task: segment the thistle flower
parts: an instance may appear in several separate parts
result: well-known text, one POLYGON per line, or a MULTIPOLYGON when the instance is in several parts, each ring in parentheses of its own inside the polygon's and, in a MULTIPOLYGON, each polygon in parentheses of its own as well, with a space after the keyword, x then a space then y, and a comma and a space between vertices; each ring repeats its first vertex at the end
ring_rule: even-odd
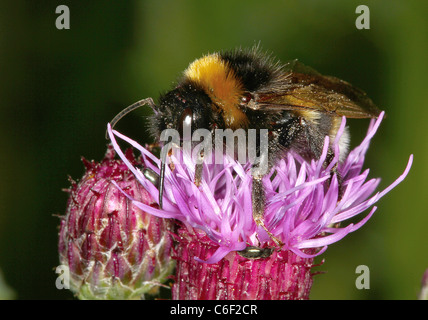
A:
MULTIPOLYGON (((177 219, 183 223, 178 237, 176 281, 173 288, 173 298, 203 299, 293 299, 308 298, 312 278, 310 272, 314 257, 321 254, 332 244, 364 225, 376 210, 375 203, 404 179, 410 169, 413 157, 411 155, 404 173, 383 191, 374 193, 381 179, 368 179, 369 169, 363 171, 364 158, 370 143, 383 118, 383 112, 377 120, 372 120, 366 136, 360 145, 350 152, 340 164, 338 142, 345 129, 346 121, 344 117, 334 143, 335 157, 328 166, 324 166, 329 143, 327 136, 322 156, 319 160, 308 162, 291 152, 275 166, 270 174, 264 177, 263 182, 266 192, 267 204, 264 217, 265 226, 284 246, 275 250, 268 259, 248 260, 235 253, 249 246, 264 248, 274 245, 266 231, 254 222, 252 214, 251 187, 252 180, 250 164, 242 165, 225 154, 223 164, 203 163, 203 180, 198 188, 194 183, 195 165, 190 155, 178 151, 170 157, 175 169, 167 168, 165 175, 165 191, 162 210, 143 203, 118 186, 132 201, 134 205, 157 217, 177 219), (337 171, 342 178, 343 193, 340 198, 339 182, 335 174, 331 179, 331 169, 337 165, 337 171), (369 213, 356 223, 345 223, 350 219, 370 209, 369 213)), ((116 141, 115 135, 142 152, 143 164, 159 174, 160 160, 136 142, 113 130, 108 125, 109 136, 116 151, 141 184, 158 201, 158 191, 131 162, 127 160, 116 141)))
MULTIPOLYGON (((172 222, 146 213, 137 207, 112 184, 112 180, 141 203, 155 207, 157 206, 148 192, 140 185, 124 163, 120 160, 114 160, 114 151, 110 145, 105 157, 100 164, 82 159, 87 171, 79 183, 71 181, 70 196, 68 201, 66 215, 62 217, 59 235, 59 244, 60 264, 68 266, 70 274, 70 289, 81 299, 126 299, 141 298, 148 292, 152 293, 172 270, 174 262, 169 258, 172 241, 169 231, 172 222)), ((139 165, 130 148, 125 159, 134 165, 139 165)))

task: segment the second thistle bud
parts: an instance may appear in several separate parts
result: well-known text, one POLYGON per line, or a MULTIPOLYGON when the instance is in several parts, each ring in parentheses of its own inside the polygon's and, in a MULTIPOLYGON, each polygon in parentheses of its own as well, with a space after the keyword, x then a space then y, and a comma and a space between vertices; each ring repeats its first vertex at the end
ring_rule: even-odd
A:
MULTIPOLYGON (((172 241, 170 234, 172 221, 159 218, 148 214, 135 206, 111 181, 115 181, 120 188, 137 200, 157 207, 150 195, 136 180, 123 161, 114 159, 114 151, 110 146, 104 159, 100 164, 82 159, 87 170, 79 183, 72 181, 66 215, 62 217, 59 236, 59 244, 60 264, 68 266, 70 273, 70 289, 81 299, 138 299, 149 293, 153 293, 171 272, 174 264, 170 256, 172 241)), ((134 165, 140 165, 129 150, 127 157, 134 165)))

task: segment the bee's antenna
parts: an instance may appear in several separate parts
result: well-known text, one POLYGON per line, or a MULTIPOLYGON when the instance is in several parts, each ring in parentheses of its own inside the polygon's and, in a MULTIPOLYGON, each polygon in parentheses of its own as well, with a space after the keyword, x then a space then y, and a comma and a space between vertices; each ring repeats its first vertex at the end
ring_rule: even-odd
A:
MULTIPOLYGON (((129 113, 140 107, 148 104, 156 113, 156 106, 152 98, 147 98, 139 101, 127 107, 121 111, 111 120, 110 125, 111 123, 111 127, 113 130, 114 127, 120 119, 129 113)), ((106 130, 106 134, 105 136, 108 141, 108 133, 106 130)))

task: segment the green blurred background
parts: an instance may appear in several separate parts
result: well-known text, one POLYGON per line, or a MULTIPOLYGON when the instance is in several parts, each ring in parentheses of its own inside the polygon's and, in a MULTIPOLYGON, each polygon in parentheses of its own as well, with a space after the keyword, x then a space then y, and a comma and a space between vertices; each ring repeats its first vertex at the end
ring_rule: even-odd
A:
MULTIPOLYGON (((363 228, 330 247, 318 261, 325 259, 324 264, 316 269, 327 273, 315 277, 311 299, 416 299, 419 291, 422 274, 428 266, 428 243, 427 239, 428 211, 427 85, 428 65, 428 2, 403 0, 347 1, 340 0, 260 1, 190 1, 168 0, 131 1, 25 1, 19 0, 0 3, 0 239, 0 265, 5 281, 19 299, 72 299, 71 292, 55 288, 55 268, 58 264, 57 245, 58 219, 55 215, 64 214, 67 196, 61 189, 69 187, 68 175, 78 180, 84 172, 80 156, 101 161, 107 144, 104 135, 106 124, 122 108, 144 97, 155 97, 169 88, 191 61, 205 53, 258 43, 283 61, 296 58, 325 74, 335 75, 363 88, 388 115, 373 141, 367 157, 366 167, 371 167, 371 177, 382 177, 381 188, 385 187, 403 172, 410 153, 415 156, 412 170, 406 180, 379 202, 377 212, 363 228), (71 30, 57 30, 55 8, 63 4, 68 5, 71 13, 71 30), (359 30, 355 27, 356 7, 365 3, 370 9, 370 30, 359 30), (357 290, 355 284, 357 265, 367 265, 370 270, 370 290, 357 290)), ((148 139, 144 129, 144 110, 138 110, 118 124, 119 130, 138 140, 148 139)), ((351 122, 354 147, 360 141, 369 121, 355 120, 351 122)))

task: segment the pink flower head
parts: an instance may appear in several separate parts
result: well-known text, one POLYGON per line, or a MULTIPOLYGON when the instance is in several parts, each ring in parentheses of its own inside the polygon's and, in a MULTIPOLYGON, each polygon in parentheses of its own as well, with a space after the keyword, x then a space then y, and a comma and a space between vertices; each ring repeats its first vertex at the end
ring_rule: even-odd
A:
MULTIPOLYGON (((410 156, 405 172, 383 191, 374 193, 381 179, 368 179, 369 169, 363 170, 364 158, 370 143, 382 120, 384 113, 382 112, 377 120, 371 120, 367 134, 361 144, 351 151, 343 161, 339 162, 339 149, 338 142, 345 129, 346 120, 344 117, 333 146, 336 156, 327 167, 323 165, 326 159, 329 142, 326 136, 324 151, 319 159, 308 162, 298 155, 291 152, 277 163, 270 173, 263 178, 267 204, 264 217, 265 226, 275 237, 284 243, 282 250, 289 250, 303 258, 309 258, 320 254, 326 250, 328 245, 336 242, 365 224, 376 210, 375 203, 404 179, 408 173, 414 156, 410 156), (340 198, 339 182, 336 175, 331 175, 331 170, 335 165, 342 179, 343 193, 340 198), (348 220, 364 212, 369 209, 368 213, 356 223, 347 223, 348 220)), ((204 163, 201 183, 198 188, 194 183, 195 165, 191 157, 178 149, 171 157, 174 170, 166 166, 165 181, 165 190, 162 209, 151 206, 133 198, 122 190, 132 201, 135 206, 157 217, 177 219, 187 226, 203 231, 218 248, 211 256, 204 260, 200 256, 195 259, 209 263, 216 263, 232 251, 240 251, 249 246, 265 247, 272 242, 267 232, 255 224, 252 214, 251 188, 252 180, 250 163, 243 165, 225 154, 223 164, 204 163)), ((124 155, 115 139, 115 135, 130 144, 141 152, 144 165, 159 174, 160 160, 136 142, 114 130, 108 124, 108 133, 116 151, 142 185, 156 201, 158 197, 158 189, 124 155)))

